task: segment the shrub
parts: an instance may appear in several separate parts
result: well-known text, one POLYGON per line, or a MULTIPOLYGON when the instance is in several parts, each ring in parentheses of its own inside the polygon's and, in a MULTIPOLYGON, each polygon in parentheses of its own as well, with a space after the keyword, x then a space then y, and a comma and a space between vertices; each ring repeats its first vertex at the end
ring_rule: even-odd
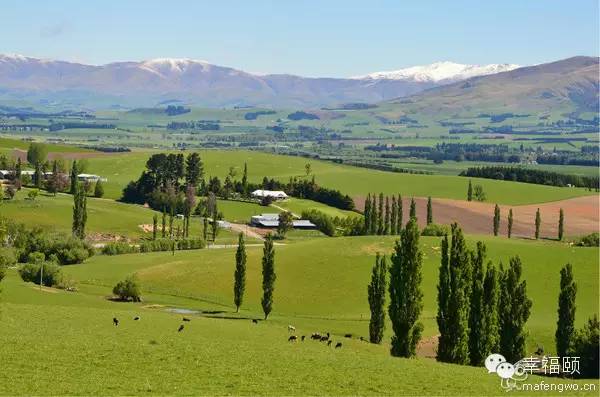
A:
POLYGON ((113 255, 126 254, 138 252, 140 250, 136 247, 124 242, 112 242, 108 243, 103 247, 101 252, 105 255, 113 255))
POLYGON ((421 233, 422 236, 443 236, 449 234, 449 230, 447 225, 443 225, 431 223, 424 228, 421 233))
POLYGON ((28 282, 32 282, 39 285, 40 283, 40 275, 42 276, 42 285, 51 287, 60 284, 62 281, 62 272, 60 266, 53 262, 40 262, 38 263, 27 263, 21 266, 19 270, 19 273, 23 281, 28 282), (43 265, 43 274, 41 275, 42 269, 43 265))
POLYGON ((1 248, 3 249, 0 249, 0 268, 7 268, 15 265, 16 263, 16 258, 14 253, 12 249, 5 248, 1 248))
POLYGON ((327 215, 320 211, 313 209, 302 212, 301 217, 308 220, 316 225, 317 229, 323 233, 329 236, 334 236, 336 231, 336 227, 333 221, 333 218, 327 215))
POLYGON ((576 245, 578 246, 585 247, 598 247, 600 244, 600 234, 597 232, 590 234, 581 238, 577 243, 576 245))
POLYGON ((581 329, 576 331, 573 343, 573 351, 572 356, 580 357, 580 363, 581 377, 588 378, 598 378, 600 374, 600 361, 599 357, 600 339, 600 324, 596 315, 595 317, 589 319, 585 326, 581 329))
POLYGON ((24 262, 28 261, 29 254, 33 252, 39 252, 44 254, 46 258, 55 257, 60 264, 64 265, 81 263, 95 253, 93 247, 86 242, 72 237, 66 237, 63 235, 50 235, 38 229, 24 231, 17 236, 14 245, 18 250, 18 257, 19 261, 24 262))
POLYGON ((131 276, 126 279, 117 283, 113 289, 113 294, 117 296, 121 300, 126 301, 141 302, 141 289, 139 284, 135 276, 131 276))
POLYGON ((205 242, 201 239, 182 239, 174 241, 169 239, 158 239, 154 240, 146 241, 140 244, 139 251, 143 253, 149 252, 166 251, 171 251, 173 242, 175 242, 177 250, 181 250, 200 249, 205 247, 205 242))

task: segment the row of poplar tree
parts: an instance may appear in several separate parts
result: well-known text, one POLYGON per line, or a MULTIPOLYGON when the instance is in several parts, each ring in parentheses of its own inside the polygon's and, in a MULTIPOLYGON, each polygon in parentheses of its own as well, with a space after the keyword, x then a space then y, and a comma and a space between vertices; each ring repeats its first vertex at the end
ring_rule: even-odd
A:
MULTIPOLYGON (((497 203, 494 208, 493 227, 493 232, 494 236, 499 236, 501 217, 501 212, 500 208, 497 203)), ((564 237, 564 224, 565 220, 564 216, 564 212, 562 208, 560 208, 559 213, 557 240, 562 241, 564 237)), ((537 208, 534 223, 535 221, 535 239, 539 239, 540 235, 541 224, 542 220, 540 210, 541 209, 537 208)), ((507 237, 511 239, 512 231, 514 220, 512 207, 509 211, 507 219, 507 237)))
MULTIPOLYGON (((399 235, 402 229, 403 219, 403 201, 401 195, 395 196, 384 196, 381 192, 378 196, 375 194, 368 194, 365 203, 363 215, 364 217, 364 234, 369 235, 399 235)), ((427 224, 433 223, 432 201, 430 196, 427 203, 427 224)), ((411 197, 409 214, 410 218, 416 217, 416 201, 411 197)))
MULTIPOLYGON (((444 362, 480 366, 489 354, 500 353, 510 362, 516 362, 526 357, 526 325, 533 303, 527 296, 526 281, 522 280, 522 263, 518 256, 510 258, 508 267, 504 268, 501 262, 498 270, 487 258, 485 245, 481 242, 477 243, 475 251, 468 250, 461 228, 455 222, 452 226, 450 240, 447 235, 442 239, 437 298, 438 306, 436 318, 439 330, 437 360, 444 362)), ((393 329, 391 352, 392 356, 413 357, 422 334, 423 326, 419 319, 423 307, 422 278, 422 254, 419 243, 419 231, 415 217, 411 217, 405 228, 401 230, 390 259, 391 264, 388 270, 386 257, 377 254, 368 290, 368 297, 371 314, 369 329, 371 343, 382 342, 386 313, 386 292, 389 292, 390 302, 387 309, 393 329), (387 279, 388 272, 390 277, 388 286, 387 279)), ((561 276, 557 328, 555 336, 558 355, 562 357, 569 355, 580 356, 587 362, 582 363, 582 375, 598 376, 598 317, 591 318, 583 329, 576 331, 574 327, 576 286, 573 280, 571 264, 567 264, 561 271, 561 276)))
MULTIPOLYGON (((265 239, 263 248, 262 267, 262 286, 263 294, 261 300, 261 307, 262 305, 265 321, 267 319, 272 310, 273 302, 273 295, 276 277, 275 268, 275 253, 272 234, 268 234, 265 239)), ((237 312, 243 303, 246 284, 246 266, 247 258, 243 233, 239 233, 238 244, 235 257, 236 264, 234 274, 234 302, 237 312)))

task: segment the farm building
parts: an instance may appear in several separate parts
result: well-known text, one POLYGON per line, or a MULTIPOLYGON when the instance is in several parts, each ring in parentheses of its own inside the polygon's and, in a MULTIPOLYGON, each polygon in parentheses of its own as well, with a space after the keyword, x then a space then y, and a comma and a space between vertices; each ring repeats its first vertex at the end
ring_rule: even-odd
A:
POLYGON ((77 177, 79 181, 90 182, 95 182, 100 181, 105 182, 108 180, 105 178, 101 178, 101 177, 97 175, 91 174, 81 173, 83 174, 78 174, 77 177))
MULTIPOLYGON (((256 215, 251 217, 250 224, 253 226, 265 228, 277 228, 279 224, 279 214, 262 214, 260 215, 256 215)), ((313 229, 317 227, 311 221, 300 219, 298 220, 293 220, 293 227, 303 229, 313 229)))
POLYGON ((285 192, 281 191, 277 191, 265 190, 258 189, 260 190, 256 190, 251 193, 253 197, 258 198, 270 197, 277 200, 288 198, 288 196, 285 192))

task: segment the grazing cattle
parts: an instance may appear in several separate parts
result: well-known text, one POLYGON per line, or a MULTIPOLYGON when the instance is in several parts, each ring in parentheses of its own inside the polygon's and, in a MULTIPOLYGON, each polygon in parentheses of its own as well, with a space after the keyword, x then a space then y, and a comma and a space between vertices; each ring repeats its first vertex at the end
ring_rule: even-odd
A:
POLYGON ((364 337, 361 336, 360 339, 361 341, 365 341, 364 337))
POLYGON ((329 340, 327 344, 327 346, 330 346, 332 344, 332 340, 329 340))
POLYGON ((183 324, 179 326, 181 327, 178 328, 178 332, 180 332, 184 329, 184 325, 183 324))
POLYGON ((543 346, 538 346, 536 352, 535 350, 535 355, 536 355, 540 356, 544 354, 544 350, 543 346))
POLYGON ((347 338, 352 338, 353 335, 350 333, 346 334, 343 336, 347 338))
POLYGON ((119 325, 119 321, 115 316, 113 319, 113 323, 116 327, 117 326, 119 325))
POLYGON ((316 340, 320 340, 321 336, 319 333, 314 333, 311 335, 311 339, 316 340))
POLYGON ((184 316, 182 320, 185 322, 189 322, 192 320, 190 319, 185 317, 184 316))
POLYGON ((304 341, 306 336, 304 335, 302 335, 301 339, 302 343, 304 341))
POLYGON ((320 341, 326 341, 330 338, 327 336, 321 336, 320 339, 320 341))
POLYGON ((254 324, 258 324, 258 320, 256 319, 252 319, 252 323, 254 324))
POLYGON ((296 331, 296 328, 294 326, 290 325, 288 325, 288 332, 296 331))
POLYGON ((341 348, 342 347, 342 343, 340 342, 338 342, 335 346, 336 350, 337 348, 341 348))
POLYGON ((137 316, 135 318, 134 316, 134 321, 137 321, 141 319, 139 318, 141 317, 137 316))
POLYGON ((293 342, 297 341, 297 337, 296 335, 292 335, 288 338, 288 342, 293 342))

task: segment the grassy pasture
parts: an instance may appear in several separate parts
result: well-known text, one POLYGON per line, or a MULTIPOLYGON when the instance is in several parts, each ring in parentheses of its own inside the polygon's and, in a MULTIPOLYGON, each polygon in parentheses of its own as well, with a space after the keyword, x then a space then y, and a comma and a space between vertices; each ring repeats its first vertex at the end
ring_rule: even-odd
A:
MULTIPOLYGON (((204 162, 206 176, 218 176, 224 178, 232 165, 240 176, 246 161, 248 165, 249 180, 259 182, 265 176, 273 177, 286 182, 291 177, 303 177, 305 163, 310 162, 317 182, 324 186, 337 189, 352 196, 364 196, 370 192, 382 192, 386 194, 395 194, 400 193, 406 196, 427 196, 457 199, 466 199, 468 180, 464 177, 441 175, 418 175, 386 172, 335 164, 327 162, 287 156, 283 156, 251 151, 240 151, 207 150, 200 152, 204 162)), ((591 194, 584 189, 564 188, 486 179, 473 179, 473 183, 482 185, 490 202, 515 205, 554 201, 591 194)), ((139 177, 150 154, 146 151, 89 158, 89 172, 107 177, 109 181, 105 185, 106 198, 119 198, 124 186, 130 181, 139 177)))
MULTIPOLYGON (((368 332, 368 308, 366 291, 375 252, 390 253, 393 246, 393 238, 355 237, 299 240, 291 244, 276 247, 276 266, 277 276, 274 304, 274 315, 295 324, 326 324, 329 329, 342 334, 348 332, 366 336, 368 332)), ((232 283, 235 249, 221 249, 179 252, 174 257, 167 253, 158 253, 112 257, 97 256, 82 265, 65 268, 70 277, 81 281, 85 287, 105 287, 105 294, 119 280, 132 273, 137 273, 147 293, 156 294, 159 302, 163 296, 195 299, 198 305, 232 311, 232 283)), ((575 248, 559 243, 481 237, 488 247, 489 256, 497 264, 500 260, 506 264, 510 256, 520 254, 524 264, 524 276, 527 281, 528 294, 534 303, 531 316, 527 325, 530 332, 529 344, 534 350, 537 343, 544 345, 547 351, 553 351, 560 268, 567 262, 572 263, 578 287, 577 310, 577 324, 582 325, 585 319, 598 311, 598 248, 575 248)), ((424 263, 423 270, 424 311, 422 317, 425 327, 425 337, 435 335, 437 331, 435 322, 437 273, 440 259, 438 238, 423 238, 424 263)), ((261 276, 260 263, 262 252, 261 246, 250 246, 248 250, 247 288, 243 313, 260 317, 261 276)), ((469 243, 473 246, 477 238, 469 237, 469 243)), ((386 331, 389 337, 390 326, 386 331)))
MULTIPOLYGON (((288 343, 286 325, 276 320, 256 325, 247 320, 234 320, 194 317, 181 333, 176 332, 182 316, 155 309, 144 308, 144 304, 127 304, 111 302, 93 294, 41 291, 19 280, 12 270, 3 284, 0 308, 0 333, 4 337, 0 347, 0 357, 9 364, 0 373, 0 395, 258 395, 505 395, 498 378, 482 368, 442 364, 430 359, 400 359, 389 356, 387 346, 378 346, 334 336, 345 344, 341 349, 334 349, 313 341, 288 343), (120 319, 120 326, 114 327, 111 320, 114 315, 120 319), (132 321, 136 315, 142 316, 140 321, 132 321)), ((543 378, 547 382, 572 382, 553 378, 543 378)), ((543 379, 533 376, 532 383, 543 379)))

